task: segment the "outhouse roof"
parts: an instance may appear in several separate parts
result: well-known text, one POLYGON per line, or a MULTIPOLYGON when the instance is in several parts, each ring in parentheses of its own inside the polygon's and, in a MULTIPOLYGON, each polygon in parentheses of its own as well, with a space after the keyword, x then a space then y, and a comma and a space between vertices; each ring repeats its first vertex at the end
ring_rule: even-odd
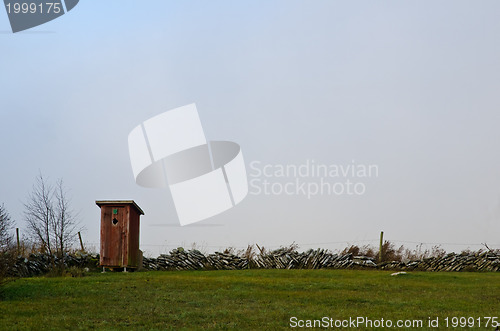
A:
POLYGON ((132 200, 98 200, 97 199, 96 204, 100 207, 104 205, 133 205, 141 215, 144 215, 144 213, 142 209, 132 200))

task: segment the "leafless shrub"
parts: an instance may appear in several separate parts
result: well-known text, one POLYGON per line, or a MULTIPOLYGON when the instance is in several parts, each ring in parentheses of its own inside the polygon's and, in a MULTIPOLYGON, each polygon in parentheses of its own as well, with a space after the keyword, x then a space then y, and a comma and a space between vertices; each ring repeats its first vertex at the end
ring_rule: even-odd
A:
POLYGON ((13 238, 12 234, 13 223, 10 217, 3 204, 0 207, 0 252, 4 252, 11 249, 13 238))
POLYGON ((231 254, 235 255, 237 252, 236 248, 231 246, 232 247, 228 247, 224 249, 223 253, 226 254, 231 254))
POLYGON ((254 249, 254 245, 248 245, 247 248, 239 251, 237 253, 238 256, 245 258, 249 261, 253 260, 253 259, 256 255, 256 253, 254 249))
POLYGON ((405 249, 402 245, 398 248, 392 243, 389 241, 385 241, 382 246, 382 252, 381 256, 382 260, 378 262, 391 261, 397 261, 399 262, 404 261, 403 260, 405 249))
POLYGON ((373 258, 380 262, 388 261, 407 262, 413 260, 421 260, 426 258, 435 257, 439 258, 445 255, 447 252, 438 245, 434 246, 430 249, 423 249, 423 244, 417 245, 417 247, 413 250, 406 248, 402 245, 397 248, 394 243, 385 240, 382 246, 382 259, 380 260, 380 255, 379 248, 369 245, 365 245, 360 247, 356 245, 351 245, 345 248, 341 252, 341 254, 351 254, 355 256, 361 255, 373 258))
POLYGON ((463 255, 478 255, 484 252, 483 248, 476 251, 474 251, 469 248, 466 249, 462 250, 460 254, 463 255))
POLYGON ((55 266, 54 260, 55 255, 62 264, 64 254, 75 240, 78 231, 77 226, 76 214, 70 209, 70 201, 68 197, 62 180, 58 180, 55 187, 48 183, 44 177, 40 174, 37 178, 31 193, 30 193, 24 206, 25 207, 24 218, 27 224, 29 237, 32 242, 40 247, 41 252, 47 253, 51 256, 53 266, 55 266))
POLYGON ((286 251, 284 252, 291 253, 296 252, 299 247, 299 245, 294 242, 293 241, 290 245, 286 246, 280 246, 279 250, 282 251, 286 251))
POLYGON ((0 207, 0 287, 6 283, 10 279, 7 277, 10 268, 15 261, 16 254, 15 253, 15 248, 13 244, 13 238, 12 231, 14 226, 12 221, 10 217, 3 204, 0 207))
POLYGON ((356 245, 351 245, 348 247, 344 248, 341 252, 342 255, 348 254, 352 254, 354 256, 365 256, 369 257, 376 258, 377 254, 377 250, 371 246, 369 245, 365 245, 361 247, 360 247, 356 245))
POLYGON ((405 249, 403 260, 404 262, 411 261, 421 260, 434 257, 436 258, 440 258, 446 255, 446 250, 442 249, 440 245, 436 245, 429 249, 424 249, 422 244, 418 244, 414 250, 405 249))

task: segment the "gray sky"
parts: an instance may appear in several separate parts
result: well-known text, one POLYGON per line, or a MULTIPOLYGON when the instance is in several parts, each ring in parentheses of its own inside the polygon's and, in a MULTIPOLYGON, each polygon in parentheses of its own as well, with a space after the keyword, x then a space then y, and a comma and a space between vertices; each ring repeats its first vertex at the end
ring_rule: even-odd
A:
POLYGON ((11 34, 6 12, 0 10, 1 77, 0 81, 1 149, 0 199, 22 230, 23 204, 39 171, 52 180, 63 177, 85 229, 84 240, 98 248, 100 211, 93 201, 100 199, 134 199, 145 211, 141 227, 141 247, 150 255, 194 242, 208 250, 257 243, 272 247, 297 242, 303 250, 312 247, 339 248, 349 243, 375 243, 382 229, 386 238, 413 248, 417 243, 442 243, 444 248, 457 251, 483 242, 500 249, 500 95, 499 1, 213 1, 108 1, 82 1, 69 13, 49 23, 21 33, 11 34), (127 134, 145 120, 167 110, 195 102, 208 139, 239 142, 249 171, 252 160, 267 164, 300 164, 310 159, 323 164, 378 164, 379 177, 366 179, 366 193, 361 196, 286 196, 250 195, 233 209, 192 226, 180 227, 168 190, 143 189, 135 184, 128 155, 127 134))

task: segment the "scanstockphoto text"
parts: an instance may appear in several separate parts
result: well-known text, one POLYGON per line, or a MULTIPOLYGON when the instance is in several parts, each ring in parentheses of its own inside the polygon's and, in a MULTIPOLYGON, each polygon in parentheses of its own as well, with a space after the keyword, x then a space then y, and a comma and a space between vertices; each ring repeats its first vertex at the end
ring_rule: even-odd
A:
POLYGON ((437 329, 442 327, 449 328, 481 328, 500 327, 499 316, 467 316, 463 316, 459 317, 455 316, 437 317, 429 317, 426 319, 414 319, 394 320, 383 318, 375 319, 363 316, 351 317, 343 319, 338 319, 327 316, 325 316, 320 319, 301 319, 293 315, 289 320, 289 326, 292 328, 340 328, 344 329, 351 328, 356 329, 363 328, 397 328, 395 329, 410 328, 414 329, 426 327, 427 328, 437 329))
POLYGON ((309 199, 316 196, 327 195, 342 196, 340 195, 353 196, 360 196, 365 194, 368 189, 368 182, 379 176, 379 166, 376 164, 370 164, 358 163, 354 160, 348 163, 340 164, 335 163, 331 164, 321 163, 312 159, 308 159, 303 162, 298 164, 274 164, 266 163, 256 160, 249 163, 249 194, 254 195, 290 195, 303 196, 309 199))

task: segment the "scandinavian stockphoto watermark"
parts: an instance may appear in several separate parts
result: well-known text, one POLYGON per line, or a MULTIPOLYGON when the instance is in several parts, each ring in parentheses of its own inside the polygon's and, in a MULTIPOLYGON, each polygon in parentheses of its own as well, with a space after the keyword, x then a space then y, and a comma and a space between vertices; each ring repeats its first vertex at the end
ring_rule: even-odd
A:
POLYGON ((250 163, 249 182, 249 193, 252 195, 291 195, 304 196, 310 199, 315 196, 324 195, 331 195, 338 196, 342 195, 355 196, 364 195, 367 190, 368 180, 379 177, 379 167, 375 164, 369 164, 357 163, 354 159, 350 163, 340 164, 327 164, 308 159, 303 162, 298 164, 274 164, 264 163, 260 161, 253 161, 250 163))
POLYGON ((239 145, 230 141, 207 141, 195 104, 191 104, 165 112, 147 120, 133 129, 128 138, 129 153, 134 177, 138 185, 150 188, 169 187, 181 226, 200 221, 228 210, 243 200, 248 192, 248 184, 244 159, 239 145))
POLYGON ((4 0, 4 3, 11 27, 13 33, 29 29, 51 21, 63 15, 73 9, 78 4, 79 0, 28 0, 4 0))

